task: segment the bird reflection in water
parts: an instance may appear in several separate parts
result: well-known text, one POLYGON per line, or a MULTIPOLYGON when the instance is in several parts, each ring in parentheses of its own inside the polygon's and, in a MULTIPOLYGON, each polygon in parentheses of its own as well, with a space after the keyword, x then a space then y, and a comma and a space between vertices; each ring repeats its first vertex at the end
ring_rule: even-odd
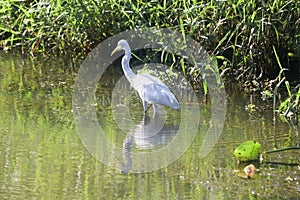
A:
POLYGON ((152 118, 145 115, 142 121, 134 127, 130 133, 128 133, 123 143, 123 154, 125 162, 121 167, 121 173, 128 173, 132 167, 132 163, 135 161, 131 158, 132 150, 142 151, 140 152, 147 151, 154 151, 159 148, 161 148, 171 141, 176 134, 178 130, 179 126, 175 126, 171 124, 165 124, 165 110, 161 108, 160 112, 154 112, 152 118))

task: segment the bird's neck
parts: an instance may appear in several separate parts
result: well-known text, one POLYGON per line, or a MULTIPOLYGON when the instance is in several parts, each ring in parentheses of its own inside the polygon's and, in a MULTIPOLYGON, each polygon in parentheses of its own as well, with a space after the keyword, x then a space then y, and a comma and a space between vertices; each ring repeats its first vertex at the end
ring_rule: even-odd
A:
POLYGON ((127 79, 131 84, 131 80, 133 80, 135 78, 136 74, 134 74, 134 73, 131 68, 130 69, 129 63, 131 56, 130 52, 125 52, 125 56, 123 56, 122 61, 122 68, 127 79))

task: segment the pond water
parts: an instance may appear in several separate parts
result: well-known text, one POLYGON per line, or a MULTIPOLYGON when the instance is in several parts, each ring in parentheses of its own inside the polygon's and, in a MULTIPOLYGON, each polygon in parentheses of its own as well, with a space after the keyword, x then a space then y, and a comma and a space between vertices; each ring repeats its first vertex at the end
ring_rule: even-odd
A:
MULTIPOLYGON (((96 113, 97 122, 105 132, 106 136, 121 152, 124 159, 120 164, 120 168, 106 166, 87 148, 76 128, 72 105, 73 86, 79 69, 66 59, 57 59, 31 58, 12 53, 0 52, 0 102, 1 106, 0 135, 0 199, 296 199, 300 197, 300 160, 299 151, 287 151, 283 153, 268 154, 262 163, 253 163, 260 171, 251 179, 240 178, 234 171, 241 170, 247 164, 238 164, 233 155, 234 148, 244 141, 253 140, 260 142, 263 151, 292 146, 300 146, 299 129, 277 120, 274 125, 272 111, 266 107, 259 97, 248 98, 238 93, 227 91, 227 107, 225 123, 220 136, 208 155, 199 157, 199 152, 204 142, 204 134, 210 126, 211 109, 209 104, 204 104, 200 94, 199 107, 199 127, 187 150, 170 163, 157 170, 140 173, 131 173, 135 166, 134 153, 155 151, 170 143, 182 125, 181 120, 185 110, 161 109, 160 116, 153 116, 151 108, 148 115, 144 120, 141 102, 133 91, 127 105, 115 103, 112 107, 113 98, 112 94, 122 95, 122 91, 131 91, 129 86, 118 85, 122 88, 114 92, 114 86, 122 76, 121 67, 108 68, 97 86, 94 105, 96 113), (146 134, 158 128, 162 129, 159 134, 145 140, 138 134, 146 134), (256 106, 256 110, 249 112, 244 108, 251 103, 256 106), (118 113, 118 109, 130 107, 129 116, 126 110, 118 113)), ((189 130, 186 126, 183 132, 187 133, 189 130)))

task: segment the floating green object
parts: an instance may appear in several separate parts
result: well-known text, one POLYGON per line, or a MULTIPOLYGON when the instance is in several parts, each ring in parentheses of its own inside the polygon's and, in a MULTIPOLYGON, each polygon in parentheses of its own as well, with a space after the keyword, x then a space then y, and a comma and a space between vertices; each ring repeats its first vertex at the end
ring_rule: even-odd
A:
POLYGON ((260 154, 260 149, 261 145, 258 142, 254 141, 247 141, 241 144, 235 149, 233 154, 240 160, 238 161, 246 161, 255 160, 259 160, 260 154))

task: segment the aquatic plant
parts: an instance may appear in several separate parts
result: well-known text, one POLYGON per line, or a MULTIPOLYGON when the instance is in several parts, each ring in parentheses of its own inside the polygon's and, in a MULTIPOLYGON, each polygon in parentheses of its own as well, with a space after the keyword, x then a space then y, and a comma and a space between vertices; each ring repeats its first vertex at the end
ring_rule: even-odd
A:
POLYGON ((237 157, 239 161, 243 161, 258 160, 260 155, 260 150, 261 146, 258 142, 254 141, 246 141, 241 144, 235 149, 233 154, 237 157))

